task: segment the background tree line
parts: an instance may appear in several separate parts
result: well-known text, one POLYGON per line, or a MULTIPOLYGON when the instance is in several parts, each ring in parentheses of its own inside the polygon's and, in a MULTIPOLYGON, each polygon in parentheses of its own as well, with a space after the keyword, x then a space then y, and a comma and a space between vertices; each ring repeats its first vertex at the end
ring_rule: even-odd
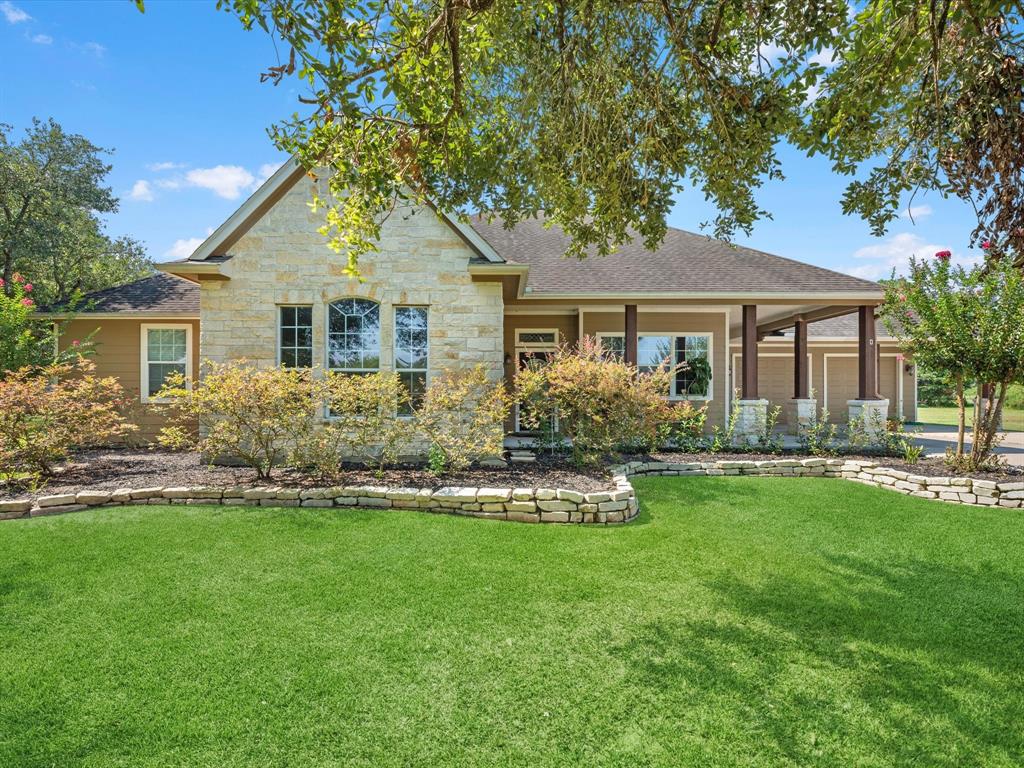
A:
POLYGON ((15 285, 14 274, 20 274, 33 287, 31 297, 36 306, 66 304, 81 294, 129 282, 152 273, 152 265, 141 242, 129 237, 113 238, 106 234, 101 216, 118 211, 118 200, 104 181, 112 167, 103 160, 111 152, 95 145, 83 136, 66 132, 56 121, 35 119, 19 141, 12 136, 12 126, 0 122, 0 277, 5 295, 11 297, 15 285))

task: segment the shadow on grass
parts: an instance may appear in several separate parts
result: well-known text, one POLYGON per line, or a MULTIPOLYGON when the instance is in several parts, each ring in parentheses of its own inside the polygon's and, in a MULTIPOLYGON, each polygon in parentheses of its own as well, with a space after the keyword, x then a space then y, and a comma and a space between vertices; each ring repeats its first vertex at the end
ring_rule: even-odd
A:
POLYGON ((661 707, 678 698, 704 712, 702 717, 734 724, 739 743, 748 734, 759 755, 806 764, 1021 765, 1024 761, 1024 673, 1024 582, 990 568, 955 567, 919 560, 893 562, 850 555, 824 556, 824 568, 806 576, 780 576, 753 583, 727 575, 706 585, 713 593, 713 617, 696 620, 665 618, 644 624, 619 651, 632 677, 661 707))

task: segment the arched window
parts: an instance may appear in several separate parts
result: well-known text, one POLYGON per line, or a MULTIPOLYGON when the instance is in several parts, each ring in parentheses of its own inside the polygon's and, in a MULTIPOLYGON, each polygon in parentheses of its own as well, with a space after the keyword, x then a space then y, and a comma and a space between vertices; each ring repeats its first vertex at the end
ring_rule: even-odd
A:
POLYGON ((376 302, 367 299, 351 298, 331 303, 328 308, 327 363, 329 370, 355 374, 376 372, 380 370, 380 307, 376 302))

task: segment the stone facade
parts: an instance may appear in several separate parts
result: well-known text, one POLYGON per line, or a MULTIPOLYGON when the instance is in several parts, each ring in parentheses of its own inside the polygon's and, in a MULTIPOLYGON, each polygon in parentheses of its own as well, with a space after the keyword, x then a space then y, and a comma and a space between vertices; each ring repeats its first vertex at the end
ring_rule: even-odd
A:
POLYGON ((474 253, 450 226, 428 208, 396 210, 384 225, 378 251, 360 258, 361 281, 344 276, 345 257, 330 250, 318 229, 323 223, 323 212, 314 213, 309 206, 313 182, 306 178, 291 189, 230 248, 231 259, 222 267, 229 280, 201 282, 200 359, 220 362, 244 358, 268 367, 277 363, 278 307, 282 305, 312 305, 314 367, 325 366, 327 309, 330 302, 349 297, 369 298, 381 304, 381 369, 393 369, 394 306, 402 305, 429 306, 430 371, 484 364, 497 380, 502 374, 503 302, 500 283, 474 282, 466 269, 474 253))
POLYGON ((768 400, 763 399, 739 399, 736 404, 736 417, 734 427, 734 441, 739 445, 754 444, 764 435, 767 423, 768 400))

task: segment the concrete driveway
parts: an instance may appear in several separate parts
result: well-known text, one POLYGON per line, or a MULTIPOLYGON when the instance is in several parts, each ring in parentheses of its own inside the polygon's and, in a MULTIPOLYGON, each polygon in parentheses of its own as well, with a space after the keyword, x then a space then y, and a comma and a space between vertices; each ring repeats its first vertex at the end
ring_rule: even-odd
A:
MULTIPOLYGON (((922 430, 917 442, 923 446, 926 453, 944 454, 948 447, 955 447, 957 436, 956 428, 944 425, 931 425, 927 424, 914 426, 909 428, 922 430)), ((1009 464, 1024 466, 1024 432, 1014 431, 1003 433, 1003 440, 996 451, 1003 456, 1009 464)), ((966 447, 969 451, 970 441, 970 429, 967 430, 966 447)))

